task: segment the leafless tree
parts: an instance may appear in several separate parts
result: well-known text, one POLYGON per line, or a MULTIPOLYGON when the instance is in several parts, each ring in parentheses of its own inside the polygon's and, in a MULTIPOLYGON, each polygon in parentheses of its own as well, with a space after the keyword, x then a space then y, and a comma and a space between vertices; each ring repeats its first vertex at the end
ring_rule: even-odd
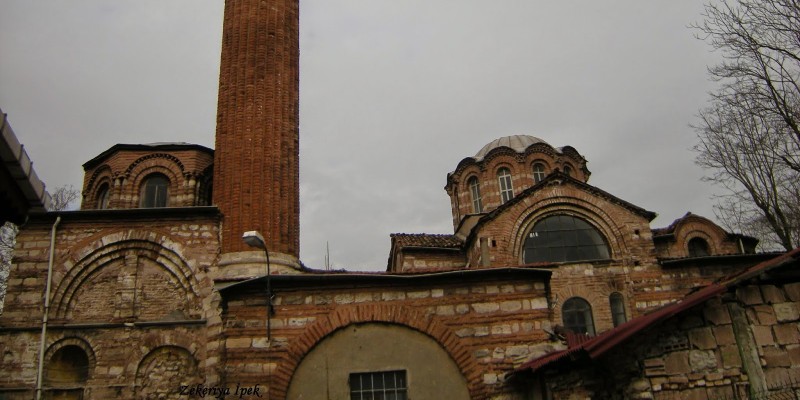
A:
MULTIPOLYGON (((8 278, 17 233, 19 227, 7 221, 6 225, 0 226, 0 313, 2 313, 8 278)), ((80 196, 80 192, 70 185, 65 185, 55 189, 51 195, 51 202, 48 208, 51 211, 63 211, 70 207, 80 196)))
POLYGON ((742 231, 778 244, 787 250, 800 245, 798 228, 800 193, 798 186, 800 166, 800 2, 796 0, 731 0, 706 4, 703 22, 694 26, 700 37, 723 55, 723 62, 708 69, 713 79, 720 82, 719 89, 712 94, 711 106, 700 111, 700 122, 695 126, 700 142, 695 148, 698 153, 697 163, 711 172, 706 179, 722 186, 728 190, 717 205, 717 215, 728 228, 742 231))
POLYGON ((64 185, 66 186, 61 186, 55 189, 51 195, 51 202, 48 211, 64 211, 71 207, 74 202, 80 198, 80 192, 71 185, 64 185))

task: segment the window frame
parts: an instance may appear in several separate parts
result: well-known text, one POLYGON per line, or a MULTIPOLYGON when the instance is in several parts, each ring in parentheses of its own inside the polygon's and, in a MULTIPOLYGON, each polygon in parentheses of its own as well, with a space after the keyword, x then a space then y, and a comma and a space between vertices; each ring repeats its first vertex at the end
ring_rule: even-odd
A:
POLYGON ((146 176, 143 180, 140 189, 140 195, 139 208, 164 208, 169 206, 169 201, 171 181, 167 176, 161 173, 153 173, 146 176), (163 180, 160 184, 154 184, 153 182, 158 179, 158 180, 163 180), (163 193, 161 197, 159 197, 159 193, 163 193), (156 191, 151 193, 151 190, 156 191), (152 201, 149 200, 153 197, 152 201))
POLYGON ((627 322, 627 314, 625 308, 625 300, 623 295, 619 292, 614 292, 609 295, 609 305, 611 310, 612 322, 614 327, 618 327, 617 326, 627 322))
POLYGON ((96 201, 96 209, 108 209, 110 201, 110 187, 109 183, 105 182, 98 187, 97 193, 95 197, 96 201))
POLYGON ((502 167, 497 170, 497 176, 499 188, 500 198, 500 204, 504 204, 514 198, 512 177, 511 170, 506 167, 502 167))
POLYGON ((404 400, 408 399, 408 382, 406 370, 390 370, 388 371, 358 372, 350 373, 348 377, 348 389, 351 400, 374 399, 376 394, 383 395, 379 398, 389 399, 404 400), (385 378, 391 376, 393 380, 394 387, 387 387, 385 378), (376 387, 375 377, 381 377, 381 387, 376 387), (364 378, 369 378, 370 387, 364 388, 364 378), (358 385, 355 384, 357 378, 358 385), (400 378, 398 383, 398 377, 400 378))
POLYGON ((477 177, 473 175, 467 181, 468 188, 472 204, 472 208, 474 213, 479 213, 483 212, 483 207, 481 194, 480 189, 480 182, 477 177))
POLYGON ((594 324, 592 306, 586 299, 576 296, 566 300, 562 306, 561 311, 562 322, 565 328, 577 334, 585 334, 593 337, 596 333, 594 324), (576 321, 578 319, 582 319, 583 325, 576 321), (584 328, 582 329, 575 329, 577 328, 584 328))
POLYGON ((604 261, 612 259, 613 252, 606 235, 588 219, 581 216, 565 213, 553 213, 542 216, 531 223, 522 238, 521 263, 526 264, 545 262, 552 263, 562 263, 604 261))
POLYGON ((545 163, 541 161, 537 161, 532 164, 532 170, 533 174, 534 184, 541 182, 547 175, 547 167, 545 163), (537 169, 539 166, 540 170, 537 169))

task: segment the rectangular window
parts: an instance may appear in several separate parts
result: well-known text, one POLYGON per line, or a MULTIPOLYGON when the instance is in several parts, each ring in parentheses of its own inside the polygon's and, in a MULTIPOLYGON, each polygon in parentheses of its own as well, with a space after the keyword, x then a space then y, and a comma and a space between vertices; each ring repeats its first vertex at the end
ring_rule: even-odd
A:
POLYGON ((359 373, 351 373, 349 378, 350 388, 350 396, 351 400, 403 400, 407 399, 407 394, 406 371, 394 371, 359 373))

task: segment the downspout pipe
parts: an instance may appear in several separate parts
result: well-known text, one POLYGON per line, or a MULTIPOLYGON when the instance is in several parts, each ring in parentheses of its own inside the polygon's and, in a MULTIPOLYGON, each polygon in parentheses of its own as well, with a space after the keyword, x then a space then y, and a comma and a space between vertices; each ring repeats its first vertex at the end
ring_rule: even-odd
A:
POLYGON ((49 249, 49 257, 44 305, 40 343, 38 363, 36 391, 36 400, 40 400, 42 397, 44 358, 48 318, 50 305, 50 296, 55 248, 55 240, 57 228, 61 220, 61 216, 58 215, 51 229, 51 233, 49 249))

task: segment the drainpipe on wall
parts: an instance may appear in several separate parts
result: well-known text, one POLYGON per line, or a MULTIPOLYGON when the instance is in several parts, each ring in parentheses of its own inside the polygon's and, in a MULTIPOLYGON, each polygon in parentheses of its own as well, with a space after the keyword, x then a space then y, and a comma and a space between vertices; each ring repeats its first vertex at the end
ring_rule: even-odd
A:
POLYGON ((42 396, 43 376, 43 367, 47 326, 50 302, 50 295, 54 257, 56 231, 61 219, 60 215, 58 215, 51 229, 51 234, 49 250, 49 256, 46 289, 44 301, 44 309, 42 319, 42 326, 39 353, 37 376, 36 395, 36 400, 40 400, 42 396))

